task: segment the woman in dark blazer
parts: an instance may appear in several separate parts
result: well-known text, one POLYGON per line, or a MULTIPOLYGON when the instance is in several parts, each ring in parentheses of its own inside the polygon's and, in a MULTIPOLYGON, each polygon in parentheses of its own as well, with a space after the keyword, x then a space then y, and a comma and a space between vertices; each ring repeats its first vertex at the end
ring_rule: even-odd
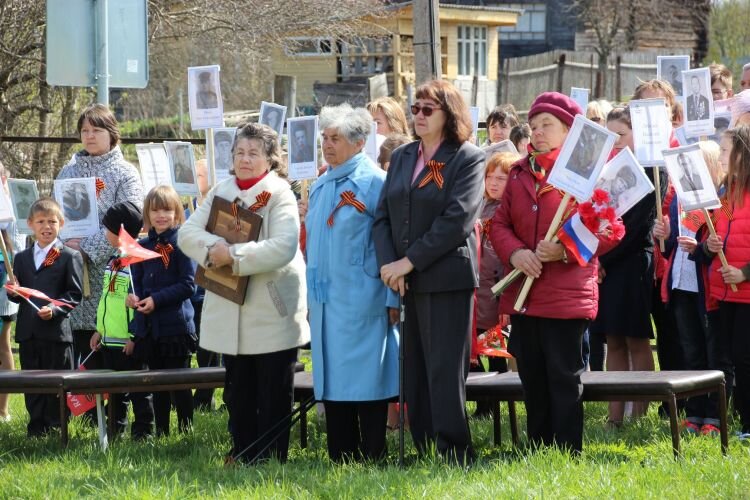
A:
POLYGON ((414 116, 414 132, 421 139, 394 150, 374 222, 373 233, 382 281, 402 294, 406 308, 404 340, 405 356, 405 399, 408 405, 410 429, 417 449, 423 454, 433 442, 440 455, 460 463, 470 463, 474 457, 465 409, 465 382, 469 369, 470 335, 474 289, 478 286, 477 245, 473 227, 478 216, 483 192, 484 152, 467 142, 472 132, 469 111, 459 91, 447 81, 429 81, 419 87, 411 111, 414 116))

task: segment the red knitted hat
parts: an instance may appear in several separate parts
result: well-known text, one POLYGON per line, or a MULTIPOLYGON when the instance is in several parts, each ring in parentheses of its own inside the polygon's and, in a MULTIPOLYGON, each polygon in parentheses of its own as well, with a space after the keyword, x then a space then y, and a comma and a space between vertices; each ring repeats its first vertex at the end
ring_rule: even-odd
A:
POLYGON ((528 116, 529 121, 534 116, 540 113, 546 112, 552 114, 569 127, 571 127, 576 114, 582 114, 582 110, 576 102, 566 95, 556 92, 546 92, 539 95, 533 103, 529 111, 528 116))

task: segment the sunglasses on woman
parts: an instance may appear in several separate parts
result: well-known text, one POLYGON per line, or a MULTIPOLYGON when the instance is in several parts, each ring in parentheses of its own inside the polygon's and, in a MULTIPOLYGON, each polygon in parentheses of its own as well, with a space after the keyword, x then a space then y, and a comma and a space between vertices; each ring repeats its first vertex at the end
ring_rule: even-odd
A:
POLYGON ((428 117, 432 115, 435 110, 439 110, 443 108, 437 107, 413 105, 411 107, 411 112, 414 116, 418 115, 421 110, 423 116, 428 117))

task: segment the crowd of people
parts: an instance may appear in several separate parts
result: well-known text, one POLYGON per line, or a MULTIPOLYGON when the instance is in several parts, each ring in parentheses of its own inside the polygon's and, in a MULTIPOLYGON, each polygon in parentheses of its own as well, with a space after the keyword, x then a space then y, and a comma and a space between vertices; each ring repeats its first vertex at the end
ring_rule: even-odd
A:
MULTIPOLYGON (((319 114, 323 165, 306 198, 291 188, 276 130, 252 122, 238 128, 232 147, 232 176, 208 190, 205 172, 197 172, 202 194, 188 211, 172 186, 157 186, 144 196, 137 169, 122 158, 117 122, 106 106, 92 105, 81 114, 78 127, 83 149, 60 171, 59 178, 96 177, 100 231, 90 237, 60 240, 65 215, 52 198, 41 198, 31 206, 27 220, 36 241, 26 250, 13 223, 2 229, 17 284, 66 302, 38 308, 12 290, 0 297, 3 324, 0 367, 13 368, 8 331, 15 320, 21 369, 72 369, 85 359, 86 367, 125 370, 189 367, 195 349, 226 367, 225 393, 232 444, 227 461, 251 463, 273 457, 283 461, 288 456, 289 428, 269 433, 292 409, 294 374, 299 349, 310 344, 315 397, 324 407, 329 457, 333 460, 382 460, 386 455, 386 431, 399 425, 394 399, 399 393, 399 343, 403 342, 406 423, 420 455, 434 449, 448 461, 467 465, 476 458, 468 423, 465 384, 469 371, 485 369, 472 350, 476 336, 497 328, 506 332, 524 390, 529 441, 535 446, 556 445, 577 454, 583 445, 583 370, 654 370, 651 340, 656 336, 661 369, 722 369, 740 418, 739 439, 750 439, 750 341, 745 331, 750 305, 750 89, 733 96, 731 73, 721 65, 711 65, 713 97, 732 100, 732 124, 716 141, 702 140, 699 144, 723 204, 710 215, 718 235, 712 237, 704 221, 683 213, 670 183, 640 200, 623 218, 624 234, 600 238, 595 256, 582 266, 564 244, 544 238, 565 195, 547 181, 576 116, 582 114, 618 135, 612 154, 634 146, 629 106, 594 100, 585 111, 568 96, 548 91, 536 97, 523 124, 512 104, 498 105, 486 118, 487 142, 476 146, 468 107, 458 88, 440 79, 418 86, 408 120, 400 104, 389 98, 376 99, 365 108, 326 105, 319 114), (233 244, 208 230, 211 208, 217 196, 263 216, 258 240, 233 244), (232 275, 251 277, 242 304, 195 286, 195 267, 226 268, 232 275), (523 280, 516 280, 497 298, 489 289, 512 269, 536 280, 520 313, 513 307, 523 280), (146 248, 161 257, 125 266, 118 251, 121 228, 146 248), (383 141, 376 166, 363 149, 373 120, 383 141), (510 140, 518 151, 487 155, 480 146, 510 140), (657 199, 662 200, 663 218, 657 219, 657 199), (726 266, 716 255, 724 251, 726 266)), ((133 405, 132 439, 169 434, 171 408, 176 408, 179 432, 191 430, 194 408, 211 407, 211 393, 200 401, 187 390, 169 393, 113 395, 117 432, 127 428, 127 402, 133 405)), ((690 398, 684 408, 686 432, 718 435, 718 406, 715 395, 690 398)), ((26 394, 29 436, 42 435, 61 424, 55 396, 26 394)), ((676 128, 683 118, 673 87, 663 80, 648 80, 634 88, 633 99, 662 98, 676 128)), ((611 402, 606 426, 614 430, 646 413, 648 405, 611 402)), ((489 371, 507 371, 505 360, 490 357, 489 371)), ((8 419, 7 399, 0 399, 0 419, 8 419)), ((477 416, 492 411, 487 403, 477 403, 477 416)))

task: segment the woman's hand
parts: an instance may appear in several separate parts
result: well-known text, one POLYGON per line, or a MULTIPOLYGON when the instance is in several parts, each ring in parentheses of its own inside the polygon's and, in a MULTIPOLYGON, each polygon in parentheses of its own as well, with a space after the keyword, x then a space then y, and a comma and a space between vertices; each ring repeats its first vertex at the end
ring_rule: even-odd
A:
POLYGON ((301 221, 304 221, 306 215, 308 211, 308 202, 304 200, 301 199, 297 201, 299 216, 301 221))
POLYGON ((138 311, 144 314, 149 314, 154 311, 155 305, 152 297, 148 297, 136 303, 136 307, 138 311))
POLYGON ((661 222, 656 218, 653 230, 653 235, 656 239, 663 240, 668 239, 671 233, 670 221, 668 216, 663 216, 661 222))
POLYGON ((538 243, 535 254, 541 262, 551 262, 563 260, 564 248, 562 244, 550 242, 542 240, 538 243))
POLYGON ((742 270, 731 265, 727 265, 719 269, 720 274, 721 273, 724 283, 728 285, 735 285, 744 282, 746 279, 742 270))
POLYGON ((226 242, 220 241, 209 248, 208 255, 208 262, 214 267, 219 267, 233 264, 233 258, 231 255, 230 249, 226 242))
POLYGON ((542 262, 533 251, 526 249, 522 249, 514 252, 511 257, 510 260, 511 265, 522 272, 528 277, 537 278, 541 275, 542 267, 542 262))
POLYGON ((138 296, 133 294, 128 294, 126 298, 126 306, 133 309, 137 308, 137 305, 140 300, 138 296))
POLYGON ((692 255, 697 247, 697 242, 694 238, 685 236, 678 236, 677 241, 679 246, 683 251, 688 253, 692 255))
POLYGON ((102 337, 100 333, 98 332, 94 332, 91 337, 90 340, 89 345, 91 350, 94 351, 100 350, 101 346, 100 342, 102 337))
POLYGON ((713 253, 716 254, 723 250, 723 246, 722 241, 720 236, 716 235, 717 236, 711 235, 706 240, 708 250, 713 253))
POLYGON ((399 292, 401 296, 405 295, 406 288, 405 281, 405 276, 409 274, 414 268, 408 257, 403 257, 402 259, 382 266, 380 272, 383 283, 393 290, 399 292))

